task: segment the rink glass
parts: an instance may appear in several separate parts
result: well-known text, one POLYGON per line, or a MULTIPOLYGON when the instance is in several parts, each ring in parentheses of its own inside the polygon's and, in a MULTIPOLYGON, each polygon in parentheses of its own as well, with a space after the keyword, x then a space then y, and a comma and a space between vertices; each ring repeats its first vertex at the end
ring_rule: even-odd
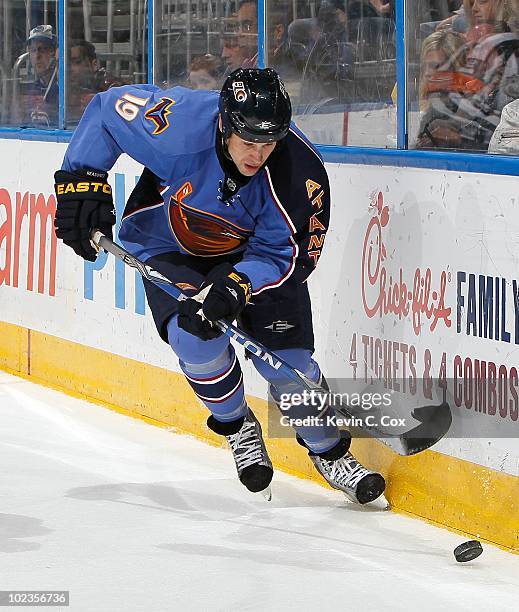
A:
POLYGON ((396 108, 392 95, 396 81, 395 16, 389 11, 378 14, 366 4, 347 2, 318 3, 301 0, 289 1, 267 0, 266 64, 278 70, 284 80, 292 99, 296 123, 316 142, 324 144, 363 146, 391 148, 396 146, 396 108))
POLYGON ((95 94, 114 86, 142 83, 147 82, 147 3, 143 0, 119 0, 107 2, 103 0, 92 0, 88 2, 66 2, 66 35, 65 127, 70 129, 76 126, 89 102, 95 94))
POLYGON ((58 125, 57 45, 58 1, 34 1, 30 3, 13 0, 4 0, 0 5, 0 122, 1 126, 12 126, 42 129, 56 129, 58 125), (41 32, 41 36, 34 36, 28 41, 32 29, 46 24, 50 27, 41 32))
POLYGON ((173 0, 159 0, 154 3, 154 42, 155 46, 154 63, 154 82, 162 87, 171 87, 175 85, 183 85, 197 89, 220 89, 226 74, 239 67, 252 67, 256 65, 257 57, 258 35, 257 4, 253 3, 245 3, 240 9, 238 0, 218 0, 214 2, 188 0, 183 3, 173 0))
MULTIPOLYGON (((428 0, 420 0, 407 6, 406 20, 408 51, 408 147, 423 150, 451 150, 474 152, 492 152, 491 137, 499 123, 504 106, 519 98, 519 79, 516 56, 519 51, 519 6, 515 1, 499 0, 484 3, 479 0, 466 0, 434 5, 428 0)), ((516 128, 515 134, 511 133, 512 145, 510 153, 518 154, 519 142, 516 128)))
MULTIPOLYGON (((219 89, 226 75, 236 67, 272 66, 280 72, 293 101, 294 119, 315 144, 384 149, 413 149, 455 152, 486 152, 505 105, 519 99, 519 78, 514 60, 519 51, 519 3, 509 0, 495 0, 482 11, 479 0, 262 0, 259 5, 253 0, 154 0, 67 0, 3 0, 0 6, 0 127, 45 130, 73 130, 92 95, 111 86, 152 82, 163 88, 179 85, 200 89, 219 89), (51 39, 27 42, 33 28, 51 27, 51 39)), ((508 139, 498 153, 519 153, 519 130, 516 126, 508 139)), ((517 110, 511 118, 519 125, 517 110)), ((341 150, 348 156, 353 149, 341 150)))

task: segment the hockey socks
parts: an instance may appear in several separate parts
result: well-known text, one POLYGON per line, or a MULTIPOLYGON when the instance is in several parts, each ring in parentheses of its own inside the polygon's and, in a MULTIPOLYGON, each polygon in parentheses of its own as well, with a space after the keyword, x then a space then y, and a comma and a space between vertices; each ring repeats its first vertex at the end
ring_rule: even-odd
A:
POLYGON ((174 316, 168 323, 168 339, 172 348, 179 358, 179 364, 188 382, 197 396, 220 421, 232 421, 244 416, 247 410, 244 396, 243 377, 241 367, 234 350, 227 337, 222 335, 215 339, 204 341, 178 327, 178 317, 174 316))
POLYGON ((206 364, 191 364, 180 362, 180 366, 184 373, 188 382, 197 396, 220 421, 232 421, 244 415, 246 411, 246 407, 244 395, 243 378, 241 367, 233 348, 230 345, 221 357, 206 364))

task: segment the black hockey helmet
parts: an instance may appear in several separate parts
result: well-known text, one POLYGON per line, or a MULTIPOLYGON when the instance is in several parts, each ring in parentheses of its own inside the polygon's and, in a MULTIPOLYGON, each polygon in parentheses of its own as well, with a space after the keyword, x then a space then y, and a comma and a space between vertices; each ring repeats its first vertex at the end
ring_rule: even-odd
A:
POLYGON ((270 68, 262 69, 245 69, 239 68, 231 73, 226 79, 220 94, 219 103, 224 137, 228 138, 233 132, 244 140, 251 142, 258 142, 262 143, 279 141, 287 135, 291 119, 291 105, 289 96, 276 71, 270 68))

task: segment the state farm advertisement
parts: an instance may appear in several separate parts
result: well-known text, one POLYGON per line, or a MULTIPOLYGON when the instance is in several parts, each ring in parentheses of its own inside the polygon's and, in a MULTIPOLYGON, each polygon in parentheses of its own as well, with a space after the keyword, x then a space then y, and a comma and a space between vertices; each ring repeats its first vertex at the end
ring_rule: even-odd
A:
MULTIPOLYGON (((176 359, 164 342, 157 342, 153 321, 145 303, 144 291, 140 275, 105 253, 101 254, 95 263, 84 261, 56 239, 53 226, 56 203, 53 186, 53 174, 60 167, 66 147, 64 144, 0 140, 0 157, 4 160, 0 174, 0 317, 4 321, 120 355, 170 369, 178 368, 176 359)), ((126 157, 121 157, 110 176, 119 221, 127 198, 143 167, 126 157)))

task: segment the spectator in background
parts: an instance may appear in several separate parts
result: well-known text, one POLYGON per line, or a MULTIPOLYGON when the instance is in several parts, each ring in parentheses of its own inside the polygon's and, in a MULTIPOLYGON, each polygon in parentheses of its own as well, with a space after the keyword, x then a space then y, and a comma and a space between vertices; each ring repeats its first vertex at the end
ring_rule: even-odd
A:
POLYGON ((473 27, 472 10, 472 5, 474 4, 474 0, 464 0, 460 4, 459 8, 450 16, 439 23, 436 30, 451 29, 456 32, 465 33, 473 27))
POLYGON ((519 45, 517 9, 518 0, 475 0, 472 7, 472 27, 466 34, 467 43, 464 49, 464 64, 460 71, 463 79, 458 79, 456 88, 430 99, 429 108, 423 118, 417 146, 466 149, 486 151, 493 133, 498 125, 503 107, 519 95, 519 45))
POLYGON ((337 40, 345 41, 347 37, 347 31, 348 17, 343 0, 323 0, 319 8, 318 15, 318 21, 322 33, 337 40))
POLYGON ((66 115, 67 125, 78 123, 87 105, 96 93, 104 91, 114 86, 125 85, 124 81, 107 74, 104 68, 99 67, 95 47, 92 43, 82 39, 70 41, 69 48, 69 74, 66 115))
POLYGON ((35 82, 43 88, 47 88, 50 82, 55 78, 56 70, 56 39, 53 33, 52 26, 46 25, 40 25, 31 30, 27 43, 27 49, 29 53, 30 61, 35 77, 35 82))
POLYGON ((429 104, 430 95, 448 93, 452 91, 459 91, 463 94, 467 89, 467 77, 461 72, 465 64, 465 40, 462 34, 447 30, 437 30, 425 39, 422 46, 420 64, 420 77, 419 94, 420 108, 423 112, 429 104))
POLYGON ((463 2, 457 19, 455 18, 453 22, 453 29, 460 32, 465 33, 469 31, 473 28, 474 24, 473 14, 472 9, 475 0, 463 0, 463 2))
POLYGON ((18 92, 18 99, 13 101, 14 106, 12 114, 15 123, 23 126, 40 127, 57 127, 58 113, 58 96, 56 50, 56 38, 51 25, 39 25, 31 30, 26 42, 31 67, 33 74, 33 81, 21 83, 18 92))
POLYGON ((470 26, 466 33, 466 59, 465 72, 469 75, 482 81, 487 84, 487 88, 495 89, 496 83, 496 76, 499 80, 503 61, 506 54, 506 47, 518 37, 514 35, 510 36, 507 20, 510 15, 510 11, 506 9, 508 0, 465 0, 465 11, 470 26))
POLYGON ((490 35, 507 30, 505 19, 505 0, 473 0, 471 8, 468 8, 469 4, 468 0, 465 0, 465 10, 468 14, 469 9, 471 12, 471 26, 466 33, 468 43, 476 43, 490 35))
POLYGON ((194 89, 220 90, 223 82, 224 64, 221 58, 209 54, 193 58, 190 68, 189 82, 189 86, 194 89))
POLYGON ((69 75, 70 83, 73 88, 79 87, 80 88, 93 90, 99 67, 96 55, 95 46, 91 43, 84 40, 72 40, 69 46, 69 75))
POLYGON ((348 17, 342 0, 324 0, 320 6, 317 17, 317 22, 319 29, 319 35, 309 54, 303 70, 301 92, 301 102, 324 103, 328 101, 343 102, 352 101, 354 95, 353 80, 353 65, 355 57, 355 47, 349 42, 348 33, 348 17))
POLYGON ((94 44, 83 39, 70 41, 70 55, 71 71, 74 71, 73 65, 75 64, 76 82, 81 86, 92 89, 96 93, 107 90, 112 87, 121 86, 129 83, 118 76, 108 73, 105 68, 101 67, 98 61, 94 44))
POLYGON ((241 48, 238 43, 238 38, 235 32, 226 31, 223 36, 223 41, 221 55, 226 67, 225 71, 225 75, 227 75, 231 72, 239 67, 244 63, 246 63, 247 58, 244 54, 244 49, 241 48))
POLYGON ((508 28, 511 32, 518 33, 519 31, 519 0, 505 0, 505 6, 504 15, 508 28))
POLYGON ((463 35, 446 29, 435 31, 424 40, 421 53, 419 94, 420 110, 422 114, 418 136, 415 144, 416 148, 432 149, 437 148, 445 148, 459 136, 458 131, 459 127, 454 120, 460 101, 470 86, 468 82, 470 78, 462 72, 465 64, 465 39, 463 35))
MULTIPOLYGON (((381 17, 388 17, 395 18, 395 4, 394 0, 358 0, 353 2, 346 2, 348 17, 350 20, 357 19, 363 19, 381 17)), ((342 2, 343 6, 346 3, 342 2)))
MULTIPOLYGON (((248 68, 257 66, 258 24, 257 16, 258 8, 256 0, 242 0, 239 5, 238 10, 224 37, 222 56, 226 64, 226 74, 240 67, 248 68)), ((289 16, 291 9, 286 0, 271 3, 267 12, 268 20, 268 65, 277 70, 284 79, 300 78, 300 71, 297 70, 289 48, 288 39, 288 32, 289 16)))
MULTIPOLYGON (((242 0, 239 5, 238 11, 230 27, 231 31, 224 35, 224 43, 222 55, 226 63, 228 72, 240 67, 255 67, 257 63, 258 28, 257 13, 258 9, 256 0, 242 0)), ((267 34, 268 40, 268 65, 277 70, 283 78, 293 76, 295 71, 288 47, 288 29, 290 8, 285 0, 270 4, 267 12, 268 20, 267 34)))
POLYGON ((291 52, 288 37, 288 28, 290 21, 291 9, 286 1, 279 1, 270 6, 267 14, 268 18, 268 29, 267 33, 268 43, 268 66, 274 68, 282 78, 289 90, 294 81, 300 82, 301 72, 296 66, 296 61, 291 52))
POLYGON ((257 2, 254 0, 242 0, 239 5, 237 13, 234 19, 230 22, 231 26, 229 31, 224 34, 222 53, 222 57, 227 66, 225 76, 239 67, 250 68, 257 66, 258 27, 257 14, 257 2))
POLYGON ((519 98, 519 0, 504 0, 502 18, 502 31, 488 38, 485 42, 492 44, 493 48, 491 54, 491 64, 486 63, 490 70, 488 79, 493 87, 491 99, 495 112, 500 114, 504 107, 512 101, 519 98))
POLYGON ((320 36, 321 32, 316 18, 298 18, 290 22, 287 29, 288 41, 288 47, 291 58, 301 73, 304 70, 310 53, 320 36))
POLYGON ((488 153, 496 153, 514 155, 519 155, 519 97, 506 105, 503 109, 501 116, 500 122, 490 139, 488 153))
POLYGON ((497 125, 503 107, 516 98, 519 92, 519 51, 518 4, 517 0, 475 0, 472 9, 474 24, 472 29, 467 32, 468 47, 465 72, 484 83, 480 91, 471 101, 479 115, 485 115, 487 124, 485 138, 481 140, 482 147, 486 150, 491 134, 497 125))
POLYGON ((237 13, 238 39, 240 47, 247 51, 248 61, 255 66, 257 62, 258 28, 258 9, 256 0, 240 0, 239 7, 237 13))

